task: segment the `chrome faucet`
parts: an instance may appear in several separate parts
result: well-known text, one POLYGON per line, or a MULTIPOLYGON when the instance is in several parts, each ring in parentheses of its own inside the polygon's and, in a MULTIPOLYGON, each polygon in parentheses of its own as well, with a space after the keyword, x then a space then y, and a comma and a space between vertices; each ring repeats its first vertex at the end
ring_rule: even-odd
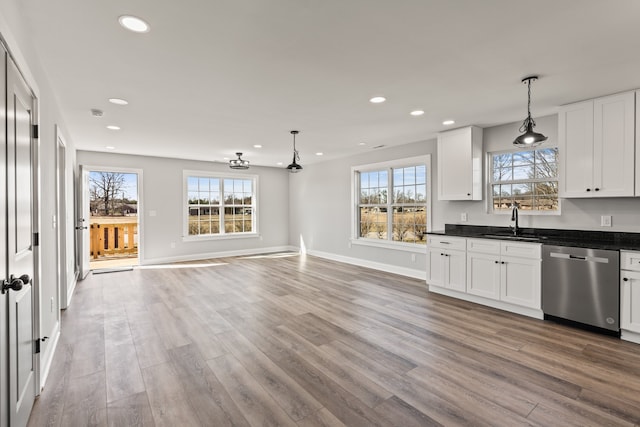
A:
POLYGON ((514 224, 509 227, 512 228, 514 237, 515 236, 517 236, 519 231, 518 218, 518 208, 517 203, 513 202, 511 206, 512 207, 512 211, 511 220, 514 224))

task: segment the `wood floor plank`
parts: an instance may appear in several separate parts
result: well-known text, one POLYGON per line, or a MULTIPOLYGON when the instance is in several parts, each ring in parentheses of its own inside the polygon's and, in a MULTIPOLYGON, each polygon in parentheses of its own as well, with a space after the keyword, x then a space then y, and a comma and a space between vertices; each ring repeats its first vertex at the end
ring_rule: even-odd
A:
POLYGON ((316 412, 322 405, 255 346, 238 332, 228 332, 218 337, 229 350, 253 376, 270 394, 294 421, 298 421, 316 412))
POLYGON ((107 415, 109 427, 153 427, 155 424, 149 402, 146 392, 141 392, 120 400, 107 403, 107 415))
POLYGON ((143 425, 235 426, 276 425, 321 426, 540 425, 640 425, 640 346, 548 321, 533 319, 428 292, 424 281, 314 257, 284 253, 207 260, 160 266, 148 266, 115 274, 90 275, 77 284, 71 307, 62 313, 60 338, 45 388, 34 406, 28 426, 143 425))
POLYGON ((142 372, 150 405, 154 420, 155 426, 174 426, 181 425, 198 426, 203 425, 195 415, 193 409, 189 404, 185 397, 185 391, 181 385, 180 377, 171 363, 165 363, 143 369, 142 372))
POLYGON ((233 355, 224 355, 207 362, 238 407, 252 426, 296 426, 296 424, 250 374, 233 355))

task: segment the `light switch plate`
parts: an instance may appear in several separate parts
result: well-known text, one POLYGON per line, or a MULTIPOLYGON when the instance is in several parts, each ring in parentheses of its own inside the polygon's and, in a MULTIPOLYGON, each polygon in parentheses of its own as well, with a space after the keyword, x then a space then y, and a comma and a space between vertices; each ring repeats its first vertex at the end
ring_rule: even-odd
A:
POLYGON ((462 212, 464 213, 461 213, 460 219, 463 223, 464 222, 468 221, 468 216, 466 212, 462 212))
POLYGON ((612 225, 612 216, 610 215, 602 215, 601 218, 601 226, 606 227, 611 227, 612 225))

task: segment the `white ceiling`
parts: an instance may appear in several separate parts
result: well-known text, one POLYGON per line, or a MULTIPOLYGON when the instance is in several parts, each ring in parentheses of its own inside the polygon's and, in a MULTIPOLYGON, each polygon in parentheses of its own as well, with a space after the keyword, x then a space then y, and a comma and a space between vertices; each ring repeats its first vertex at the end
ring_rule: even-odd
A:
POLYGON ((22 0, 18 3, 33 33, 32 39, 59 103, 68 132, 78 149, 106 151, 105 146, 117 147, 114 152, 217 161, 241 151, 252 164, 270 166, 291 161, 292 129, 300 130, 297 141, 303 165, 373 149, 377 145, 393 146, 428 139, 446 128, 441 121, 454 118, 457 127, 473 124, 483 127, 521 120, 526 116, 526 86, 519 81, 526 76, 539 73, 540 79, 532 85, 532 114, 536 117, 554 113, 561 104, 640 87, 640 0, 183 0, 179 1, 131 0, 88 1, 84 0, 22 0), (119 15, 137 15, 151 24, 151 31, 143 35, 126 31, 118 24, 119 15), (106 101, 112 97, 126 98, 131 104, 119 107, 106 101), (367 102, 373 95, 384 95, 388 102, 376 105, 367 102), (103 118, 91 117, 91 108, 104 109, 103 118), (414 108, 427 112, 421 117, 408 115, 414 108), (105 129, 109 124, 121 126, 120 132, 105 129))

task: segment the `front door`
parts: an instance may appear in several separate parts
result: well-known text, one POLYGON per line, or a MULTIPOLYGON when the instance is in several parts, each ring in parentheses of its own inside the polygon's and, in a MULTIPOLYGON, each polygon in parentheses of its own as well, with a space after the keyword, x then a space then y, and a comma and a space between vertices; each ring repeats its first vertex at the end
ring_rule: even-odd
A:
POLYGON ((21 278, 23 285, 21 289, 9 290, 5 294, 8 304, 8 317, 9 419, 9 426, 26 426, 36 393, 34 338, 34 310, 35 298, 33 288, 34 266, 34 194, 33 175, 35 147, 32 132, 34 120, 34 110, 35 100, 11 59, 7 59, 7 157, 6 161, 7 175, 6 207, 7 211, 7 272, 10 277, 21 278))
POLYGON ((76 228, 78 237, 79 247, 78 252, 75 256, 79 257, 80 275, 80 279, 84 279, 90 272, 90 233, 89 229, 90 211, 89 195, 90 183, 90 171, 81 165, 80 168, 80 176, 81 184, 78 189, 78 197, 79 201, 78 212, 78 219, 76 228))

